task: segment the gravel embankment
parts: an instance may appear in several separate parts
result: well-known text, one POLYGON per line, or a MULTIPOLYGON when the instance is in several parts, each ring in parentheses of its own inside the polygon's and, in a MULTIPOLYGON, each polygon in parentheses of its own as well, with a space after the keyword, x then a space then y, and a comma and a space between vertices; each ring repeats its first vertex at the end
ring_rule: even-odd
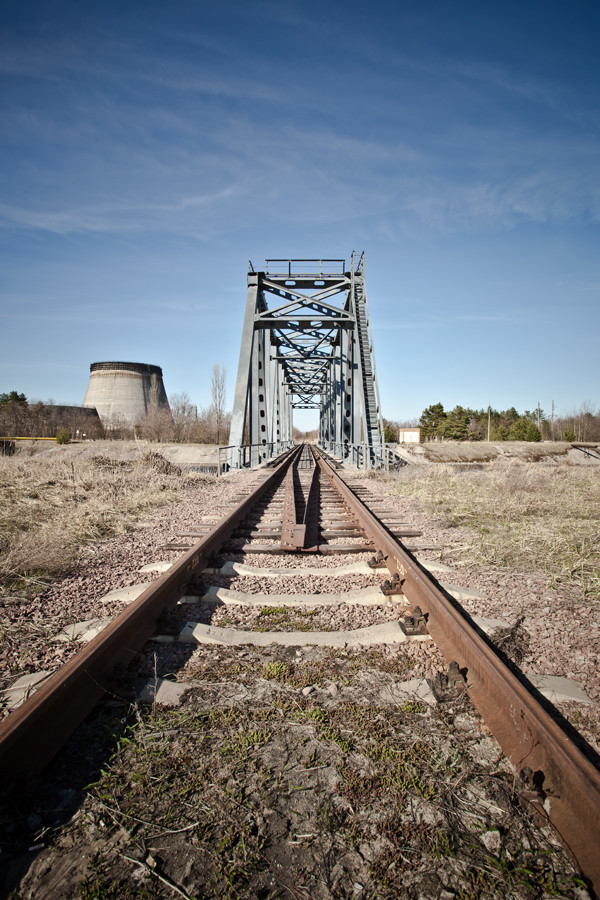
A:
POLYGON ((466 528, 448 526, 425 515, 413 499, 392 494, 393 480, 371 478, 366 482, 373 496, 386 501, 388 507, 423 531, 423 538, 440 547, 440 551, 418 553, 416 558, 425 563, 429 559, 440 561, 456 571, 438 577, 440 581, 467 587, 481 594, 481 599, 462 600, 461 604, 469 614, 503 620, 510 626, 518 625, 511 646, 503 648, 525 674, 560 676, 574 680, 594 702, 593 706, 570 702, 561 703, 558 708, 596 750, 600 753, 600 609, 597 604, 578 600, 567 588, 562 592, 549 588, 545 577, 537 572, 506 571, 490 566, 477 567, 463 562, 463 550, 472 536, 466 528))
POLYGON ((235 496, 242 487, 255 479, 256 473, 242 472, 214 483, 203 483, 186 488, 187 496, 182 501, 160 508, 149 514, 145 524, 128 534, 86 546, 82 551, 79 562, 72 574, 27 599, 0 598, 0 609, 5 631, 5 639, 0 645, 1 688, 6 688, 22 675, 42 670, 53 671, 73 656, 82 646, 77 643, 57 643, 53 640, 63 628, 78 622, 115 615, 123 609, 122 603, 101 604, 100 600, 112 590, 151 580, 153 575, 140 575, 139 568, 158 559, 175 560, 181 554, 177 551, 164 551, 159 548, 176 538, 178 534, 220 509, 235 496))

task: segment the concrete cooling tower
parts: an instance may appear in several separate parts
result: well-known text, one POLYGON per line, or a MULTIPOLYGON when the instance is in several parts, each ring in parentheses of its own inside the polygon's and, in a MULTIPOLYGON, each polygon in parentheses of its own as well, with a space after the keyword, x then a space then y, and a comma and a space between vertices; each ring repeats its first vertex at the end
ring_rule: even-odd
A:
POLYGON ((97 362, 90 365, 90 378, 83 405, 85 407, 95 407, 104 426, 109 427, 122 424, 132 427, 141 423, 152 409, 170 409, 163 382, 161 367, 147 364, 124 362, 97 362))

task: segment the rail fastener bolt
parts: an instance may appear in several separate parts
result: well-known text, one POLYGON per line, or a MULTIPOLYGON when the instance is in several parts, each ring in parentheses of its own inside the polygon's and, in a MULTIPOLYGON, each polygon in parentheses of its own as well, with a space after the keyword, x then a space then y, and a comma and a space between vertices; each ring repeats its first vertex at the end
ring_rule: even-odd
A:
POLYGON ((378 550, 376 556, 373 556, 368 562, 368 566, 373 569, 385 568, 387 558, 380 549, 378 550))
POLYGON ((381 587, 382 593, 386 596, 401 595, 403 591, 404 578, 401 578, 399 574, 395 573, 391 580, 387 579, 382 583, 381 587))
POLYGON ((419 606, 415 606, 413 613, 414 614, 404 617, 402 625, 403 629, 407 635, 425 635, 429 633, 428 630, 426 617, 419 606))
POLYGON ((460 670, 458 663, 455 661, 451 661, 447 673, 439 672, 433 681, 432 686, 435 695, 439 702, 449 701, 460 697, 467 688, 466 679, 460 670))

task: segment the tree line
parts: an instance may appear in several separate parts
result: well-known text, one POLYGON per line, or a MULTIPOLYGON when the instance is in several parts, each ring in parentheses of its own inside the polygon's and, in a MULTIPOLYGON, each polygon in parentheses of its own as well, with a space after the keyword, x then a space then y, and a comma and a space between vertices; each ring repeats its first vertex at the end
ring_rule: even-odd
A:
POLYGON ((228 444, 231 413, 226 410, 225 379, 226 369, 215 363, 211 378, 211 402, 205 409, 194 404, 186 393, 173 394, 169 399, 170 409, 159 406, 157 392, 151 392, 147 414, 132 426, 118 413, 100 421, 89 408, 58 406, 51 402, 29 401, 25 394, 15 391, 0 394, 0 437, 56 437, 59 432, 68 433, 71 438, 82 437, 89 439, 130 439, 139 438, 152 441, 228 444))
MULTIPOLYGON (((121 439, 141 438, 146 440, 217 444, 223 445, 228 441, 231 415, 225 404, 225 368, 215 363, 211 378, 211 402, 205 409, 193 404, 186 392, 169 397, 170 410, 159 406, 156 398, 151 397, 147 415, 132 427, 119 414, 103 422, 90 416, 91 411, 81 407, 56 406, 53 402, 29 401, 24 393, 13 391, 0 394, 0 436, 55 437, 61 429, 74 437, 121 439)), ((586 402, 577 411, 561 416, 548 417, 542 409, 519 413, 514 407, 501 411, 492 408, 479 410, 458 406, 447 412, 440 402, 425 408, 418 420, 400 422, 383 419, 385 443, 396 443, 400 428, 420 427, 422 440, 456 440, 485 441, 522 440, 526 441, 561 440, 572 442, 600 442, 600 412, 586 402)), ((294 428, 295 440, 316 438, 318 431, 304 433, 294 428)))
POLYGON ((62 431, 74 436, 78 433, 91 439, 103 437, 104 431, 101 421, 94 410, 73 406, 57 406, 53 402, 29 401, 24 393, 13 391, 0 394, 0 437, 47 437, 54 438, 62 431))
POLYGON ((550 417, 540 408, 519 413, 514 407, 504 410, 490 408, 477 410, 459 405, 446 412, 441 402, 425 408, 418 421, 421 432, 421 440, 494 441, 516 440, 527 441, 555 440, 573 442, 591 442, 600 441, 600 413, 588 403, 583 404, 579 411, 560 416, 550 417))

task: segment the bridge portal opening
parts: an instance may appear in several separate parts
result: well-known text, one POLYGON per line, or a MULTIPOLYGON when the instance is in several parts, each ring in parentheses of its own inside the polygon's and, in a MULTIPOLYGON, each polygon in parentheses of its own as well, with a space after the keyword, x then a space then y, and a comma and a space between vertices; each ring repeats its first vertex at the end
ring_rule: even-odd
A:
POLYGON ((316 423, 320 443, 327 449, 347 457, 353 444, 362 443, 370 455, 383 443, 383 433, 366 291, 364 252, 357 258, 353 252, 348 266, 345 259, 266 259, 264 271, 256 271, 251 262, 248 273, 247 296, 230 434, 230 464, 235 466, 246 433, 252 449, 252 464, 256 464, 279 452, 292 442, 294 425, 301 430, 306 416, 316 423))

